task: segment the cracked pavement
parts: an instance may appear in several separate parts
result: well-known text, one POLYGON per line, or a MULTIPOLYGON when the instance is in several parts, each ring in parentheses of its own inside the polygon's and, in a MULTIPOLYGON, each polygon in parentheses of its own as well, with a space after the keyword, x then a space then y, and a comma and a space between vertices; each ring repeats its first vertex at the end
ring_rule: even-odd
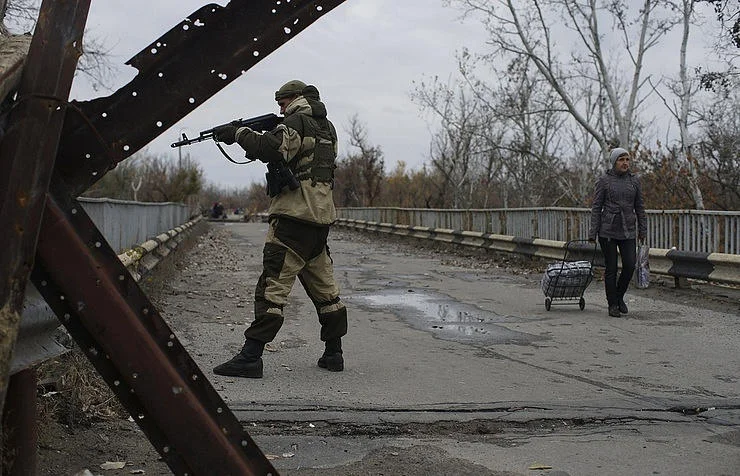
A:
POLYGON ((256 380, 214 376, 209 369, 233 356, 241 347, 244 329, 253 317, 253 290, 261 270, 262 245, 268 225, 261 223, 214 223, 187 254, 157 300, 160 311, 212 383, 282 475, 438 474, 617 475, 648 474, 731 475, 740 467, 740 292, 731 288, 708 294, 655 286, 646 290, 630 289, 626 300, 631 312, 620 319, 608 318, 602 281, 596 279, 585 292, 586 310, 579 310, 577 302, 554 306, 547 312, 539 285, 543 264, 470 250, 462 253, 334 228, 329 243, 343 299, 349 310, 349 332, 344 340, 345 372, 330 374, 315 364, 323 349, 315 310, 298 282, 285 309, 285 325, 264 354, 265 378, 256 380))

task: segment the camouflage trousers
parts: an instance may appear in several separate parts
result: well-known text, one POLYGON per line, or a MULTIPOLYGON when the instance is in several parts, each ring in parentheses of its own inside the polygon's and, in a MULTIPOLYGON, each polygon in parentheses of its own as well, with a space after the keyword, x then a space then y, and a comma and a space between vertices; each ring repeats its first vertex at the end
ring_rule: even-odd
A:
POLYGON ((283 310, 296 279, 298 279, 316 308, 320 325, 320 337, 323 342, 344 336, 347 331, 347 311, 339 296, 339 289, 334 279, 333 264, 327 243, 329 226, 311 225, 280 217, 271 219, 263 251, 263 271, 258 281, 255 292, 255 319, 244 333, 245 337, 267 343, 274 339, 284 321, 283 310))

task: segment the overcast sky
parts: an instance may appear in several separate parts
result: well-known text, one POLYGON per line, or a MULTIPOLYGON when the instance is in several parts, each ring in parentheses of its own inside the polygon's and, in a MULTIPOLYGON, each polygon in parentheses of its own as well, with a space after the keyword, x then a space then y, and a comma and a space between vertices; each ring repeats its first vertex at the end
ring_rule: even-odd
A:
MULTIPOLYGON (((485 35, 479 23, 461 24, 457 10, 442 6, 442 0, 347 0, 261 61, 147 146, 149 152, 169 154, 176 160, 177 152, 168 146, 183 132, 189 135, 235 118, 248 117, 271 112, 279 113, 274 100, 274 91, 289 79, 299 79, 317 86, 340 135, 340 155, 349 151, 345 130, 349 119, 355 114, 366 127, 369 143, 380 146, 384 152, 387 170, 392 170, 400 159, 413 168, 420 168, 427 154, 430 135, 428 126, 409 97, 413 82, 436 75, 446 78, 456 70, 455 53, 465 46, 472 47, 483 43, 485 35)), ((177 0, 159 1, 155 10, 151 1, 129 0, 125 2, 93 1, 87 22, 90 33, 112 49, 113 61, 121 70, 112 89, 116 90, 134 77, 137 71, 124 65, 127 60, 184 18, 208 2, 201 0, 177 0)), ((201 164, 209 182, 231 187, 239 187, 264 179, 265 166, 261 163, 239 166, 226 162, 211 141, 190 146, 186 151, 201 164)), ((109 95, 110 91, 94 91, 81 75, 74 81, 71 97, 80 100, 109 95)), ((236 159, 243 156, 237 145, 228 149, 236 159)))

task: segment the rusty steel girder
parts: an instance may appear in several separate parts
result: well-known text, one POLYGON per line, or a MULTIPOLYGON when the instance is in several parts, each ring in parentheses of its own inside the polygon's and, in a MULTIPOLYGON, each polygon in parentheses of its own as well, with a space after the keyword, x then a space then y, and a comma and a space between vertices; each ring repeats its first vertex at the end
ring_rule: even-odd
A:
MULTIPOLYGON (((213 4, 202 7, 127 62, 139 70, 137 77, 110 96, 89 101, 66 103, 67 94, 55 93, 47 108, 64 111, 64 122, 49 190, 42 181, 30 188, 39 207, 45 202, 31 280, 175 474, 205 474, 259 475, 278 474, 240 424, 99 232, 75 198, 122 160, 134 153, 287 41, 344 0, 308 1, 234 0, 225 7, 213 4)), ((33 158, 33 166, 47 174, 53 161, 33 158)), ((69 19, 56 18, 60 31, 73 24, 69 19)), ((13 223, 3 216, 0 227, 13 223)))
POLYGON ((80 51, 90 0, 65 0, 60 2, 45 1, 41 8, 35 34, 32 40, 16 94, 17 99, 7 116, 0 148, 0 243, 3 249, 0 253, 0 394, 0 408, 7 386, 7 377, 18 329, 27 281, 33 265, 36 243, 47 191, 52 174, 64 118, 63 104, 68 96, 80 51))

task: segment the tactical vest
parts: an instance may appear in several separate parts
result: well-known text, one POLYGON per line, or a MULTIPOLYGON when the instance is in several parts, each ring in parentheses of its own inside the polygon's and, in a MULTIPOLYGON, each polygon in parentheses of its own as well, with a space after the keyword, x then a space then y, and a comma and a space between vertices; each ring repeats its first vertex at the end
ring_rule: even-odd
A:
POLYGON ((333 126, 325 117, 319 119, 303 114, 293 114, 284 119, 283 124, 297 131, 303 139, 314 138, 314 147, 304 149, 289 162, 289 166, 297 180, 301 181, 310 179, 312 184, 321 183, 333 184, 336 155, 337 134, 333 126), (308 161, 301 163, 301 159, 309 157, 308 161))

